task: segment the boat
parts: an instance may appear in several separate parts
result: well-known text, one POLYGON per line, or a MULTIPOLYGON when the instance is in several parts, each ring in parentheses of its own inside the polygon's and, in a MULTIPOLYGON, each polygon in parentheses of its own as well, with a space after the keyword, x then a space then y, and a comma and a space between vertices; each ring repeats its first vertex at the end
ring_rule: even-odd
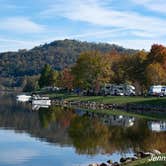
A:
POLYGON ((36 100, 32 100, 32 105, 45 105, 43 106, 51 105, 51 100, 46 99, 48 100, 41 99, 38 99, 36 100))
POLYGON ((17 101, 22 102, 27 102, 31 100, 31 96, 30 95, 20 94, 22 95, 17 95, 16 98, 17 101))
POLYGON ((33 95, 31 99, 32 105, 39 105, 50 106, 51 104, 51 99, 50 101, 49 97, 42 97, 38 95, 33 95))
POLYGON ((32 95, 32 100, 49 100, 49 97, 45 97, 37 95, 32 95))

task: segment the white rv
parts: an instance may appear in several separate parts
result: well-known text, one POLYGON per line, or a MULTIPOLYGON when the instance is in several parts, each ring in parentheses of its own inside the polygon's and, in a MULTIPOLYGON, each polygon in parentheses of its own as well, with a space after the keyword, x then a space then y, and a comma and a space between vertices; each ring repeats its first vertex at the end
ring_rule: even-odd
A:
POLYGON ((106 84, 102 89, 102 93, 105 95, 114 95, 121 96, 125 95, 127 96, 131 96, 135 95, 135 87, 131 85, 125 84, 115 85, 117 84, 106 84))
POLYGON ((154 85, 150 87, 149 91, 149 95, 154 96, 166 96, 166 86, 160 85, 154 85))

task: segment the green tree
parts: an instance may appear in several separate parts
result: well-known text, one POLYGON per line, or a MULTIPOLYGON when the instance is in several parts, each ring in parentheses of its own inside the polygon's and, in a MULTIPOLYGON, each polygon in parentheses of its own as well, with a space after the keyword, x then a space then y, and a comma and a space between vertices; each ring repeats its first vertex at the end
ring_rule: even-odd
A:
POLYGON ((57 85, 57 81, 59 73, 57 72, 59 71, 54 71, 52 68, 50 72, 49 71, 48 80, 48 84, 49 86, 53 86, 53 87, 57 85))
POLYGON ((127 60, 128 59, 125 63, 127 62, 126 66, 126 70, 125 70, 128 75, 128 78, 131 83, 135 85, 138 92, 142 92, 143 93, 146 87, 146 78, 145 71, 147 64, 146 59, 147 61, 147 52, 146 52, 143 50, 131 56, 127 56, 127 60))
POLYGON ((72 68, 72 73, 74 76, 74 78, 75 86, 80 88, 87 89, 93 88, 94 89, 97 91, 98 87, 104 83, 108 82, 110 79, 111 72, 110 57, 107 55, 103 55, 100 53, 96 51, 91 51, 93 52, 86 52, 81 54, 77 61, 75 66, 73 67, 72 68))
POLYGON ((47 64, 46 64, 43 69, 41 73, 41 75, 39 79, 39 84, 40 88, 44 87, 45 86, 49 86, 49 77, 51 70, 51 66, 47 64))
POLYGON ((41 75, 38 82, 39 82, 40 89, 41 88, 45 86, 56 86, 57 84, 58 72, 53 70, 50 65, 46 64, 43 69, 41 73, 41 75))
POLYGON ((27 78, 25 85, 23 88, 23 91, 26 92, 31 92, 37 90, 39 88, 37 80, 36 80, 31 77, 29 78, 27 78))

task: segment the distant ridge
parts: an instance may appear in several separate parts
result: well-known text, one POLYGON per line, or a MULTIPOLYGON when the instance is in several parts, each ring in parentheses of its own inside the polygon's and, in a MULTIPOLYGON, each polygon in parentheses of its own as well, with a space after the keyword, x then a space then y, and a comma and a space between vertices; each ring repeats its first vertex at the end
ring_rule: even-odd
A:
POLYGON ((66 40, 59 40, 46 44, 35 47, 33 49, 29 50, 20 50, 16 52, 8 52, 0 53, 0 76, 3 77, 18 77, 28 75, 34 75, 39 74, 42 68, 46 63, 51 65, 53 68, 58 70, 62 69, 67 66, 74 64, 79 56, 81 52, 93 50, 97 50, 103 53, 108 53, 114 50, 115 51, 122 54, 132 54, 138 51, 139 50, 127 49, 126 49, 120 46, 114 44, 102 43, 85 42, 74 40, 64 39, 66 40))

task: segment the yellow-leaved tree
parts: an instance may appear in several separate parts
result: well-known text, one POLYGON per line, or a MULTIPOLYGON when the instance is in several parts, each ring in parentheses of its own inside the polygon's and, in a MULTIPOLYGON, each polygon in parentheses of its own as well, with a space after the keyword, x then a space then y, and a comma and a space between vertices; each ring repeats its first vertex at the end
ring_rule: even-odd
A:
POLYGON ((147 83, 148 87, 150 85, 154 85, 165 84, 166 82, 166 73, 164 69, 160 63, 153 63, 149 65, 148 65, 145 72, 146 73, 147 83))
POLYGON ((98 91, 100 86, 105 83, 108 82, 109 82, 111 74, 111 60, 109 55, 103 55, 99 52, 95 51, 90 51, 92 52, 85 52, 81 54, 76 63, 75 66, 72 67, 72 74, 74 75, 74 79, 75 87, 79 87, 79 88, 88 90, 89 89, 93 89, 97 92, 98 91))

